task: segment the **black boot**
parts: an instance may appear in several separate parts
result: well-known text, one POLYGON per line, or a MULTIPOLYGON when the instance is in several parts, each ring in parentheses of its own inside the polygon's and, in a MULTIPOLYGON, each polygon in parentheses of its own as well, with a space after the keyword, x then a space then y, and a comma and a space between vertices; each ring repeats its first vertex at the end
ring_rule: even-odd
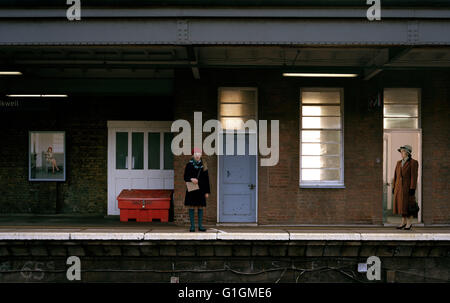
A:
POLYGON ((198 212, 198 230, 203 232, 207 230, 204 227, 203 229, 202 223, 203 213, 203 209, 200 209, 199 207, 198 212))
POLYGON ((195 232, 195 216, 194 209, 189 209, 189 213, 190 223, 191 224, 190 228, 190 232, 195 232))

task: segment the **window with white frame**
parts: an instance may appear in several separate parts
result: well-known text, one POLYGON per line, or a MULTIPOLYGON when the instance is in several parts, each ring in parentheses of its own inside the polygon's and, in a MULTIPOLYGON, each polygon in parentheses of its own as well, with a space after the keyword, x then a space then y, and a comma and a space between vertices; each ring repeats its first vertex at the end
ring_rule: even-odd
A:
POLYGON ((419 128, 419 112, 420 90, 419 88, 384 88, 384 94, 383 119, 384 129, 396 129, 400 128, 405 129, 415 129, 419 128))
POLYGON ((128 157, 130 146, 131 144, 131 170, 173 170, 173 155, 171 149, 171 142, 173 138, 173 133, 160 131, 151 131, 144 129, 134 131, 121 129, 123 130, 115 132, 116 140, 116 169, 128 170, 128 157), (144 166, 145 158, 144 153, 147 153, 147 167, 144 166), (148 140, 144 140, 146 136, 148 140))
POLYGON ((300 92, 300 187, 344 187, 343 158, 343 88, 302 88, 300 92))

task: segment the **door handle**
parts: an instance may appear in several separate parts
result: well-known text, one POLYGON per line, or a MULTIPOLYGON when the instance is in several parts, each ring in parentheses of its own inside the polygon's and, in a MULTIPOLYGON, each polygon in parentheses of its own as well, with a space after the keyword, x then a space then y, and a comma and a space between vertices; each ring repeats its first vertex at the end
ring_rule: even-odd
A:
POLYGON ((227 171, 227 177, 231 176, 230 175, 230 173, 228 169, 227 171))
POLYGON ((253 184, 249 184, 248 186, 252 191, 255 187, 255 185, 253 184))

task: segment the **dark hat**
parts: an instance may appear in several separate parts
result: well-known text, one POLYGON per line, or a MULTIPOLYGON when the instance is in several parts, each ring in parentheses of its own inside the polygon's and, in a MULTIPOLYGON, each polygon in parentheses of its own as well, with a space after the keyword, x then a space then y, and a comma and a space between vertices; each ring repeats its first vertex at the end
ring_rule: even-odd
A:
POLYGON ((405 146, 401 146, 398 150, 400 153, 402 149, 406 150, 410 155, 412 152, 412 147, 409 145, 403 145, 405 146))

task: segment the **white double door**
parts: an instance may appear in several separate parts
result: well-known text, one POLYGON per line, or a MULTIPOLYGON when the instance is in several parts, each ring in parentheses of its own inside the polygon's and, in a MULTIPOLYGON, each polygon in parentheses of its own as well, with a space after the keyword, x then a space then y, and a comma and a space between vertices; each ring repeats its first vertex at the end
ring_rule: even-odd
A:
POLYGON ((119 213, 117 197, 123 189, 174 189, 174 177, 173 162, 170 149, 171 136, 170 129, 171 121, 108 121, 108 215, 118 215, 119 213))

